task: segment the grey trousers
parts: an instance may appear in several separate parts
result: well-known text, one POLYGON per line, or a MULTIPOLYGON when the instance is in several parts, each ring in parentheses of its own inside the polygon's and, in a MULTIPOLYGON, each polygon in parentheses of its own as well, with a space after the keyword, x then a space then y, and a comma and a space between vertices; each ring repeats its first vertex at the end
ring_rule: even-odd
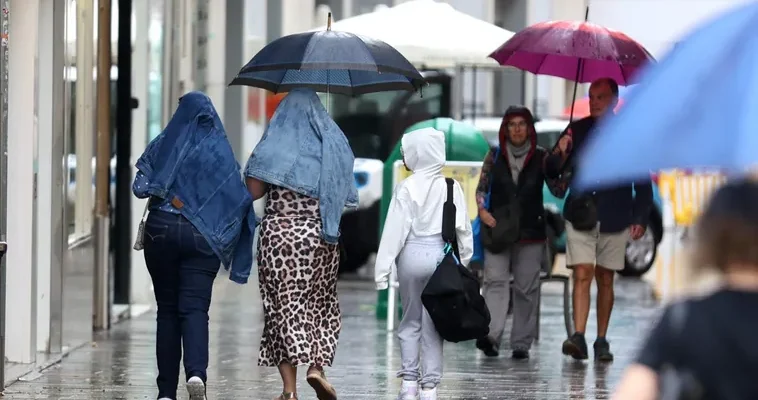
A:
POLYGON ((512 248, 500 254, 493 254, 486 250, 484 254, 484 275, 483 294, 491 315, 490 331, 488 338, 499 348, 505 326, 510 297, 510 278, 513 274, 513 320, 510 343, 512 349, 529 350, 536 335, 538 321, 539 279, 544 248, 544 244, 517 244, 512 248))
POLYGON ((405 380, 420 381, 420 385, 425 388, 433 388, 440 382, 442 371, 442 362, 443 342, 421 300, 421 295, 428 281, 436 269, 438 262, 442 257, 444 244, 440 236, 408 239, 402 251, 397 259, 397 273, 403 313, 402 319, 398 327, 398 336, 400 343, 402 367, 397 375, 405 380))

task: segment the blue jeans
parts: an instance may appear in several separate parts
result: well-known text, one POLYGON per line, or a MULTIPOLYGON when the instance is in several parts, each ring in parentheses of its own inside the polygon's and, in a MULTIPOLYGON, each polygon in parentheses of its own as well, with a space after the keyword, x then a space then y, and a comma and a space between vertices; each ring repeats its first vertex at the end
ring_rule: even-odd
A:
POLYGON ((208 313, 211 301, 213 283, 220 266, 220 261, 204 238, 190 222, 180 215, 159 211, 151 211, 145 224, 144 253, 147 266, 152 279, 157 305, 157 330, 156 351, 159 374, 157 380, 159 391, 158 398, 176 399, 180 362, 184 348, 184 366, 186 379, 197 375, 205 382, 209 355, 208 313))

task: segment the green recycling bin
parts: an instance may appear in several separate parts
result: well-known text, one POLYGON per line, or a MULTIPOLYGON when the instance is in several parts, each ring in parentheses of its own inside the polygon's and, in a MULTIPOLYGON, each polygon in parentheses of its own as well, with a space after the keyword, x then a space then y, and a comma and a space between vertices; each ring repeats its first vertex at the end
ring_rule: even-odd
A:
MULTIPOLYGON (((467 198, 473 199, 478 172, 484 159, 490 148, 488 143, 479 130, 473 125, 448 118, 437 118, 417 123, 408 128, 405 133, 424 128, 431 127, 445 133, 447 162, 471 162, 471 166, 464 169, 467 173, 469 184, 461 182, 467 198)), ((402 159, 400 151, 401 141, 398 141, 389 157, 384 163, 382 196, 381 200, 379 228, 381 238, 381 233, 392 196, 396 178, 400 175, 396 170, 401 170, 394 164, 402 159)), ((377 298, 376 313, 377 318, 383 320, 387 319, 388 295, 388 290, 383 290, 378 292, 377 298)), ((461 176, 451 173, 452 169, 447 168, 442 172, 449 176, 461 180, 461 176)), ((397 314, 402 316, 402 309, 399 302, 397 302, 397 314)), ((470 215, 475 215, 476 207, 468 211, 470 215)))

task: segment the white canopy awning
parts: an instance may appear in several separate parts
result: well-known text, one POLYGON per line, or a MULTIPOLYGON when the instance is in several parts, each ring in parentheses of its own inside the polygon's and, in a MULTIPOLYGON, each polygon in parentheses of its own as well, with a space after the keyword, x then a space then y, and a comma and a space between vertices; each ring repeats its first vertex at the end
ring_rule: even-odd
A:
MULTIPOLYGON (((332 24, 332 30, 348 32, 384 41, 395 48, 414 64, 440 68, 449 68, 459 64, 490 66, 498 64, 487 56, 515 34, 514 33, 454 9, 451 5, 431 0, 413 0, 388 8, 338 21, 332 24)), ((314 30, 324 30, 325 26, 314 30)))

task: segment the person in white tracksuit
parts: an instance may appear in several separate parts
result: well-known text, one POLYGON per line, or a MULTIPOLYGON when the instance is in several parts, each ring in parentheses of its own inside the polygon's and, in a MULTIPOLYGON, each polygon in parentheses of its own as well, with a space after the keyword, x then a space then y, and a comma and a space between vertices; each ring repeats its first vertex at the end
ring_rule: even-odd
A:
MULTIPOLYGON (((398 184, 394 192, 388 211, 376 260, 375 277, 378 290, 388 289, 391 269, 396 266, 403 314, 398 330, 401 351, 402 367, 398 374, 403 380, 398 400, 418 399, 435 400, 442 373, 442 340, 421 301, 421 293, 443 256, 442 221, 443 205, 447 197, 447 186, 442 171, 446 158, 444 133, 432 128, 423 128, 404 135, 401 144, 401 150, 406 168, 414 173, 398 184)), ((461 262, 466 266, 473 255, 473 236, 463 191, 459 183, 454 183, 454 202, 456 206, 456 231, 461 262)))

